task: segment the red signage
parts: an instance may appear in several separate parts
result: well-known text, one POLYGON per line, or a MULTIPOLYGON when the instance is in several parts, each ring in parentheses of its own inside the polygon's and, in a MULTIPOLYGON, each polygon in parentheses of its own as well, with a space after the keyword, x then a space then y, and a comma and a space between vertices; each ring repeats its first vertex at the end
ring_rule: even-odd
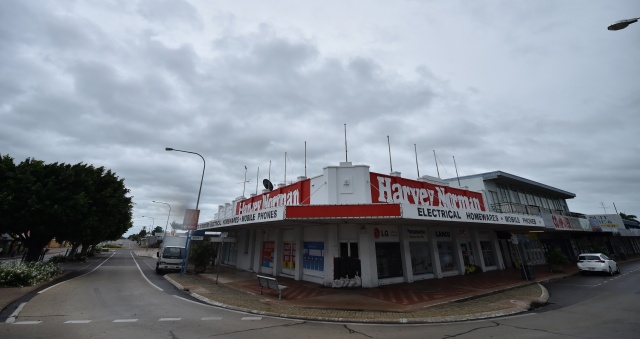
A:
POLYGON ((482 194, 478 192, 471 191, 439 185, 371 172, 370 174, 371 192, 372 203, 404 203, 437 207, 442 207, 452 209, 459 209, 485 211, 485 207, 482 194))
POLYGON ((183 229, 186 230, 196 230, 199 218, 199 210, 190 209, 186 209, 185 212, 183 222, 183 229))
POLYGON ((274 207, 298 205, 309 205, 310 191, 310 179, 306 179, 278 189, 253 197, 237 202, 235 208, 235 215, 240 215, 274 207))

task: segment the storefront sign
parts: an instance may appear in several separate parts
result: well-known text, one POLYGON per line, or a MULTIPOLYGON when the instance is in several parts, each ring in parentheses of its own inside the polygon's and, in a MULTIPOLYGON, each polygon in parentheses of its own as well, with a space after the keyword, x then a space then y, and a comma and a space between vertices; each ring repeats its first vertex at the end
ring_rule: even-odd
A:
POLYGON ((375 241, 386 242, 392 242, 399 241, 399 236, 398 232, 397 227, 393 226, 386 227, 382 226, 378 226, 374 228, 374 237, 375 241))
POLYGON ((428 232, 426 228, 422 227, 407 227, 406 230, 406 234, 407 238, 411 241, 426 241, 428 238, 428 232))
POLYGON ((246 214, 223 219, 212 220, 207 222, 198 224, 198 230, 202 230, 220 227, 233 226, 246 224, 259 223, 282 220, 284 219, 284 206, 270 209, 253 212, 246 214))
POLYGON ((466 210, 481 211, 485 211, 485 207, 482 194, 478 192, 471 191, 444 186, 435 185, 430 183, 370 172, 370 181, 373 188, 371 191, 373 203, 400 203, 427 206, 457 210, 461 209, 466 210))
POLYGON ((309 205, 310 189, 310 179, 306 179, 278 189, 247 199, 237 202, 234 209, 235 215, 241 215, 272 208, 284 206, 299 205, 309 205))
POLYGON ((580 222, 579 218, 560 215, 547 213, 540 213, 545 223, 545 226, 549 228, 553 228, 557 230, 576 231, 583 231, 583 228, 580 222))
POLYGON ((535 216, 527 216, 515 214, 494 213, 482 212, 471 210, 457 210, 442 208, 424 207, 406 204, 402 204, 402 217, 409 219, 436 220, 446 221, 469 222, 492 224, 515 225, 526 226, 545 227, 542 218, 535 216))
POLYGON ((200 210, 188 209, 186 209, 185 212, 183 222, 183 229, 186 230, 196 230, 196 227, 198 224, 200 210))
POLYGON ((588 215, 586 216, 593 225, 597 225, 603 232, 612 232, 616 229, 625 229, 624 224, 620 215, 616 214, 605 214, 601 215, 588 215))
POLYGON ((453 236, 453 231, 448 229, 439 229, 435 230, 435 235, 436 239, 441 241, 444 240, 451 240, 453 236))

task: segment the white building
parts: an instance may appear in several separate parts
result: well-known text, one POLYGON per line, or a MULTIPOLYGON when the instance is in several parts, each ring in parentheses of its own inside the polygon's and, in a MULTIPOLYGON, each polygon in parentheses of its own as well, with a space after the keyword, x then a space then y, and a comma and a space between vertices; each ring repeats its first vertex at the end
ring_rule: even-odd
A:
POLYGON ((297 182, 247 198, 243 197, 221 206, 214 220, 198 223, 198 230, 229 232, 229 238, 234 240, 225 246, 222 261, 239 269, 277 276, 284 276, 335 287, 339 278, 351 278, 350 283, 368 287, 464 274, 466 269, 475 268, 484 271, 506 268, 496 231, 519 232, 539 231, 545 228, 543 219, 539 216, 510 213, 498 213, 489 209, 482 192, 452 187, 446 182, 434 177, 424 176, 415 180, 403 178, 397 172, 390 175, 370 172, 369 166, 346 163, 324 168, 322 175, 311 178, 300 177, 297 182))

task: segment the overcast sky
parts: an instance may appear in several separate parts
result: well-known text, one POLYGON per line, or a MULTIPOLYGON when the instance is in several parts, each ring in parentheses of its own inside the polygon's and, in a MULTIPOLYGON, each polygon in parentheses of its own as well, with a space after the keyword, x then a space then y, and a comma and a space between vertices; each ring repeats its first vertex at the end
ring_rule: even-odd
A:
POLYGON ((145 226, 166 226, 168 206, 150 202, 154 199, 171 204, 171 221, 182 222, 184 208, 195 208, 204 163, 197 155, 165 151, 165 146, 202 154, 207 163, 200 201, 201 221, 212 220, 218 206, 242 195, 262 190, 262 179, 269 177, 276 184, 305 174, 309 177, 320 175, 323 168, 345 161, 345 127, 346 123, 349 162, 370 165, 373 172, 390 173, 387 135, 390 139, 393 169, 411 180, 417 177, 415 146, 421 175, 437 176, 433 153, 435 149, 441 178, 455 178, 454 155, 460 176, 500 170, 577 194, 568 203, 572 211, 589 214, 614 213, 640 214, 640 22, 619 31, 607 31, 607 26, 617 20, 640 17, 640 1, 603 1, 514 0, 496 1, 202 1, 146 0, 80 1, 4 0, 0 12, 0 154, 12 156, 17 163, 31 157, 45 162, 84 163, 110 168, 124 181, 135 201, 133 233, 145 226), (246 165, 248 182, 243 184, 246 165))

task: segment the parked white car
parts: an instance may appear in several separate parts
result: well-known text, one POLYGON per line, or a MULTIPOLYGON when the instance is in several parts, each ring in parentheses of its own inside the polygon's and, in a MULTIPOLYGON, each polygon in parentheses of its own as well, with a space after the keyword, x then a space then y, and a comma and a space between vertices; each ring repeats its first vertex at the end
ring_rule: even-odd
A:
POLYGON ((583 275, 589 272, 603 272, 612 275, 616 273, 620 273, 620 271, 617 263, 602 253, 587 253, 583 254, 580 254, 578 258, 577 266, 581 274, 583 275))

